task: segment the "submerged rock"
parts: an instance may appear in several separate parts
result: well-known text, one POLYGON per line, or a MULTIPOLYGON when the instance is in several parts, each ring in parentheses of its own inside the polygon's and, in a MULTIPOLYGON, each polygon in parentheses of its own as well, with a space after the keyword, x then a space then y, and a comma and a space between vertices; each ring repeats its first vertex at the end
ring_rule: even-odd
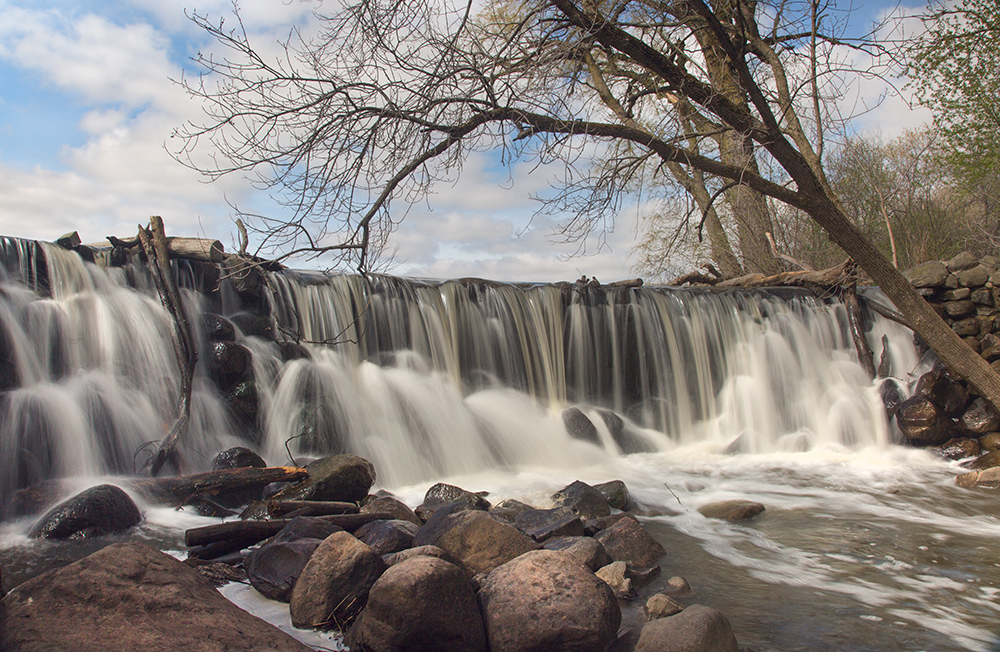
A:
POLYGON ((708 518, 712 518, 726 520, 732 522, 750 519, 765 511, 765 507, 763 504, 751 501, 741 500, 731 500, 729 501, 721 501, 707 504, 697 509, 700 513, 708 518))
POLYGON ((134 652, 140 650, 172 650, 188 652, 216 652, 220 650, 267 650, 277 652, 309 652, 309 648, 268 623, 247 613, 222 596, 211 583, 183 563, 143 544, 123 543, 109 546, 73 564, 42 574, 12 590, 0 605, 7 618, 0 630, 0 649, 22 652, 134 652))
POLYGON ((683 611, 684 606, 677 602, 667 594, 663 593, 657 593, 650 597, 646 602, 644 606, 644 612, 648 620, 654 620, 671 616, 683 611))
POLYGON ((675 615, 656 619, 630 631, 617 640, 611 648, 611 652, 739 652, 739 646, 728 621, 724 615, 712 608, 701 605, 692 605, 675 615))
POLYGON ((138 508, 129 496, 121 488, 111 485, 99 485, 86 490, 55 507, 43 516, 29 532, 30 538, 55 539, 79 539, 105 535, 124 531, 138 524, 142 518, 138 508))

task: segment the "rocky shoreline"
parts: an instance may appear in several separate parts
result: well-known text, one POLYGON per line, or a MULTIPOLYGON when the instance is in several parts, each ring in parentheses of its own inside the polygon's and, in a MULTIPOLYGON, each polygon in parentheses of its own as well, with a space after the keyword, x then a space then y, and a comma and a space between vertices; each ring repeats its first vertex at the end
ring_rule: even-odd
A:
MULTIPOLYGON (((84 559, 40 575, 11 590, 1 601, 0 649, 13 651, 179 649, 190 650, 311 649, 225 600, 212 586, 232 581, 247 581, 266 598, 288 603, 292 624, 299 629, 339 630, 351 651, 441 650, 485 652, 547 650, 738 652, 739 645, 725 616, 708 606, 690 603, 691 589, 682 577, 660 578, 660 563, 668 552, 642 527, 626 484, 619 479, 594 486, 574 481, 538 507, 507 499, 493 506, 486 496, 446 484, 433 485, 415 510, 385 491, 369 494, 376 473, 369 461, 350 455, 339 455, 311 462, 306 479, 288 484, 266 502, 251 502, 243 513, 266 518, 223 524, 268 523, 268 506, 288 501, 295 510, 274 522, 278 533, 259 542, 238 527, 220 537, 230 546, 194 545, 183 562, 141 543, 113 543, 84 559), (333 504, 354 506, 346 515, 308 515, 333 504)), ((103 484, 58 505, 39 520, 30 536, 43 539, 113 538, 138 524, 138 511, 125 491, 103 484)), ((751 517, 760 510, 724 504, 709 515, 731 519, 751 517)), ((224 503, 236 494, 232 489, 211 497, 224 503)), ((223 455, 248 461, 244 453, 223 455)))

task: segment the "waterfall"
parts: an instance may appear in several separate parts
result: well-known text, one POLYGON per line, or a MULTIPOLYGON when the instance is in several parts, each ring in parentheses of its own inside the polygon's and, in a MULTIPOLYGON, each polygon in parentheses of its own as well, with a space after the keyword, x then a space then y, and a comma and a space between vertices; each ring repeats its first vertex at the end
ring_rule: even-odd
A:
MULTIPOLYGON (((744 454, 888 445, 889 433, 879 396, 857 363, 843 305, 802 291, 714 291, 657 287, 617 288, 571 285, 514 285, 469 279, 435 282, 389 277, 283 272, 267 274, 263 301, 255 302, 196 265, 173 262, 200 347, 189 434, 182 447, 191 471, 206 468, 217 450, 239 444, 257 448, 272 465, 292 458, 350 451, 373 460, 382 485, 393 486, 496 467, 544 466, 570 468, 625 454, 642 454, 689 446, 744 454), (206 367, 212 344, 204 326, 207 312, 227 317, 236 327, 236 343, 250 352, 254 410, 249 421, 233 411, 233 396, 206 367), (296 355, 274 340, 299 342, 296 355)), ((145 446, 162 438, 173 417, 180 384, 171 342, 171 323, 139 261, 93 264, 55 245, 0 238, 0 497, 6 501, 15 490, 52 477, 133 473, 145 446)), ((883 333, 889 335, 893 370, 901 376, 917 365, 909 331, 871 315, 869 338, 878 356, 883 333)))

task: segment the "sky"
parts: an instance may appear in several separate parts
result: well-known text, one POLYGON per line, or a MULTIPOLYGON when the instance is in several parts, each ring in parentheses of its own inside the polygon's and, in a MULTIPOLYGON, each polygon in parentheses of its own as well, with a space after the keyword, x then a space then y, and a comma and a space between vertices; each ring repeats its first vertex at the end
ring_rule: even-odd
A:
MULTIPOLYGON (((215 17, 231 15, 232 2, 228 0, 104 0, 0 0, 0 234, 48 241, 76 230, 84 242, 103 242, 106 235, 129 237, 154 214, 162 216, 169 234, 220 239, 229 251, 235 250, 234 204, 261 212, 279 211, 244 180, 228 176, 210 183, 168 156, 173 130, 200 117, 202 109, 174 80, 193 68, 189 60, 199 52, 211 52, 214 45, 185 15, 193 11, 215 17)), ((533 197, 547 190, 556 171, 523 163, 501 170, 487 153, 469 158, 457 183, 438 186, 428 202, 412 207, 390 244, 396 249, 394 273, 431 278, 480 277, 506 281, 572 281, 585 274, 605 282, 635 277, 633 252, 642 207, 626 202, 603 241, 594 238, 582 244, 558 243, 554 218, 535 215, 538 205, 533 197)), ((292 26, 308 26, 315 11, 330 11, 334 3, 320 0, 240 0, 240 12, 252 36, 273 43, 287 35, 292 26)), ((886 90, 882 81, 870 80, 859 85, 849 107, 879 105, 855 121, 858 132, 876 128, 889 138, 929 120, 929 113, 892 94, 879 104, 886 90)), ((882 2, 857 4, 851 22, 864 26, 893 6, 882 2)))

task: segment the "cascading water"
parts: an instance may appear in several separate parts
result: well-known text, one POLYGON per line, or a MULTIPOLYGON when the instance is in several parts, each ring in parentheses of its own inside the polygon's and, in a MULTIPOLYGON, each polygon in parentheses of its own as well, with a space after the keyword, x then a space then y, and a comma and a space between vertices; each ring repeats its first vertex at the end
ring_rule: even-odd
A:
MULTIPOLYGON (((441 480, 541 504, 551 491, 576 479, 592 482, 623 478, 646 513, 646 525, 670 550, 663 575, 686 574, 700 592, 695 597, 729 614, 742 643, 760 650, 988 650, 995 640, 1000 574, 987 551, 1000 532, 994 500, 953 487, 954 470, 925 452, 893 446, 878 393, 857 363, 843 305, 801 292, 715 292, 661 288, 604 288, 565 284, 518 286, 475 280, 428 282, 381 276, 332 276, 286 272, 266 275, 265 301, 242 295, 229 279, 217 284, 197 265, 174 263, 199 347, 190 432, 181 447, 189 471, 203 470, 217 451, 237 444, 254 446, 273 465, 294 457, 350 451, 373 460, 380 484, 415 506, 430 483, 441 480), (235 411, 233 392, 213 374, 206 312, 227 316, 237 327, 236 342, 251 353, 251 412, 235 411), (706 520, 694 508, 712 501, 738 497, 760 500, 769 511, 746 526, 706 520)), ((56 246, 0 238, 0 499, 46 478, 130 474, 144 460, 143 445, 161 439, 174 416, 180 383, 171 343, 171 322, 139 262, 93 265, 56 246)), ((879 356, 883 334, 887 335, 893 374, 906 383, 919 365, 908 330, 873 317, 868 336, 879 356)), ((0 558, 7 580, 19 578, 17 560, 37 553, 22 535, 29 523, 9 518, 0 528, 0 558)), ((142 536, 169 544, 192 515, 147 507, 142 536)))

